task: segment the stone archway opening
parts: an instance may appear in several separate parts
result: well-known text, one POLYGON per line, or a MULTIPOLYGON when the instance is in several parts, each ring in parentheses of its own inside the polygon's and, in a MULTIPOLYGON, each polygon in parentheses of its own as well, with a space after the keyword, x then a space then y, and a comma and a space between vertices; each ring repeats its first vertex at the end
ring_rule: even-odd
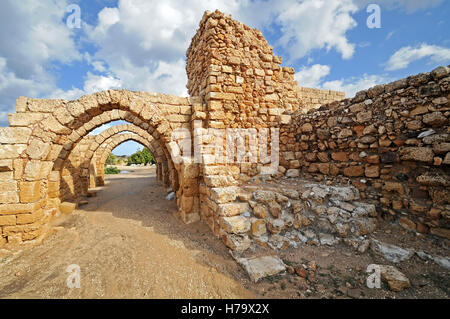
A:
POLYGON ((37 238, 49 230, 51 218, 61 210, 63 200, 86 192, 89 187, 89 169, 90 161, 95 151, 109 135, 116 132, 100 134, 81 152, 82 156, 71 162, 70 156, 77 147, 82 147, 89 137, 89 133, 102 125, 116 121, 125 121, 129 126, 121 130, 131 131, 145 140, 145 144, 152 143, 152 147, 159 158, 159 171, 163 183, 169 184, 176 193, 176 201, 184 221, 188 222, 199 219, 189 216, 198 214, 198 194, 186 191, 182 184, 180 173, 180 165, 176 165, 171 158, 171 133, 178 128, 190 128, 192 108, 199 102, 192 98, 182 98, 169 95, 121 90, 111 90, 81 97, 75 101, 22 98, 17 99, 16 113, 9 115, 10 127, 3 128, 1 158, 14 162, 6 181, 18 189, 2 196, 2 209, 6 209, 16 220, 19 215, 19 224, 12 225, 3 236, 7 242, 16 243, 37 238), (76 177, 78 186, 66 187, 69 191, 63 194, 61 184, 62 176, 76 177))
POLYGON ((102 186, 104 182, 104 163, 108 154, 103 159, 100 151, 108 147, 110 153, 117 146, 128 140, 134 140, 148 148, 155 156, 158 168, 158 178, 165 187, 176 187, 177 174, 174 170, 170 172, 173 167, 171 160, 166 157, 163 147, 157 141, 148 131, 134 124, 129 123, 112 126, 97 135, 87 135, 79 141, 64 161, 60 173, 60 188, 62 192, 60 195, 62 200, 77 201, 78 198, 87 194, 89 187, 102 186))

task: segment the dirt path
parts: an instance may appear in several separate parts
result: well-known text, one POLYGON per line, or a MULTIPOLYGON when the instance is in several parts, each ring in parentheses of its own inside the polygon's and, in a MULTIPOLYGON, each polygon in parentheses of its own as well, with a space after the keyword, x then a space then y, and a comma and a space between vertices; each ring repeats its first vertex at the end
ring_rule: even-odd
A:
POLYGON ((59 230, 48 237, 41 245, 23 250, 13 255, 0 255, 0 297, 13 298, 23 297, 28 298, 251 298, 255 295, 243 287, 248 282, 245 275, 228 254, 225 247, 216 239, 212 237, 209 228, 200 222, 185 226, 176 216, 176 203, 165 200, 165 190, 156 182, 154 169, 133 168, 134 172, 108 177, 106 186, 98 190, 98 197, 89 198, 89 203, 73 213, 56 221, 59 230), (69 273, 65 270, 72 264, 79 265, 81 273, 81 288, 68 289, 66 282, 69 273))

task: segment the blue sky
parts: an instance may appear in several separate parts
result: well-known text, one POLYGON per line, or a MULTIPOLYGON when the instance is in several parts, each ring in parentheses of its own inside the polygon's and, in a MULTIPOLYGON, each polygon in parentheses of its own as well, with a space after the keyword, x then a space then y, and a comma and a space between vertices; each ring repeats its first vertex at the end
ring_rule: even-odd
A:
MULTIPOLYGON (((417 0, 378 1, 356 0, 174 0, 159 1, 149 0, 60 0, 37 1, 33 0, 2 0, 0 6, 0 126, 7 126, 7 114, 13 112, 16 98, 23 95, 31 97, 76 99, 83 95, 112 88, 117 88, 186 95, 185 52, 205 10, 219 9, 250 26, 259 28, 273 47, 276 54, 283 57, 283 65, 295 67, 295 77, 300 86, 342 90, 350 97, 360 90, 421 72, 428 72, 437 66, 450 64, 450 1, 438 0, 421 1, 417 0), (365 11, 370 3, 376 3, 381 9, 381 28, 368 28, 366 20, 372 14, 365 11), (80 7, 81 28, 70 28, 67 23, 73 16, 74 11, 67 11, 74 4, 80 7)), ((139 147, 137 143, 127 142, 113 151, 119 155, 133 152, 139 147)), ((108 126, 96 130, 97 133, 108 126)))

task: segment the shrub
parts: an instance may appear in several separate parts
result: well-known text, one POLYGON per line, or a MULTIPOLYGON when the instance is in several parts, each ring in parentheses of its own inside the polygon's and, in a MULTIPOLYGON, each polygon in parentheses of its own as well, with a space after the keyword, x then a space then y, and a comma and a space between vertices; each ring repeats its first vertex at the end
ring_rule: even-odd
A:
POLYGON ((105 170, 105 174, 119 174, 121 172, 120 169, 119 169, 116 167, 106 167, 105 170))

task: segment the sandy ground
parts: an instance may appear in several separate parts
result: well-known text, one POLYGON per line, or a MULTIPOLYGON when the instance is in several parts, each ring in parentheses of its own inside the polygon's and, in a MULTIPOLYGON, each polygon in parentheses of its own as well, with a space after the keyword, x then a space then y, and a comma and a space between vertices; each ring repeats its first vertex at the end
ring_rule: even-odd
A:
MULTIPOLYGON (((343 243, 333 247, 304 246, 298 249, 288 249, 279 253, 284 262, 294 268, 312 263, 316 264, 315 271, 309 270, 305 278, 292 273, 270 277, 254 284, 234 261, 221 241, 213 236, 207 226, 200 221, 186 226, 177 216, 175 202, 165 200, 166 192, 156 181, 154 168, 127 168, 131 173, 108 176, 105 186, 97 190, 97 197, 88 198, 89 203, 71 214, 55 221, 58 230, 45 239, 42 244, 13 253, 0 250, 0 298, 255 298, 450 298, 450 272, 431 262, 424 262, 416 256, 395 266, 411 280, 411 287, 401 292, 391 292, 384 283, 382 289, 369 289, 366 285, 366 267, 373 263, 393 265, 370 251, 363 254, 356 253, 343 243), (80 267, 81 288, 68 289, 66 281, 70 274, 66 270, 72 263, 80 267)), ((386 223, 373 235, 378 239, 408 248, 413 245, 430 253, 448 256, 448 248, 443 241, 433 241, 428 238, 421 238, 386 223)))
POLYGON ((208 227, 200 222, 186 226, 175 214, 177 209, 175 202, 165 200, 166 191, 157 183, 153 169, 133 168, 131 173, 108 176, 105 187, 98 190, 97 197, 89 198, 89 204, 82 206, 72 214, 56 221, 56 225, 62 229, 52 234, 40 245, 17 253, 13 255, 0 256, 0 297, 15 298, 214 298, 251 298, 255 295, 244 288, 241 282, 245 280, 245 275, 229 256, 225 247, 216 239, 211 236, 208 227), (68 288, 66 282, 69 274, 65 269, 72 264, 80 265, 81 288, 68 288))

